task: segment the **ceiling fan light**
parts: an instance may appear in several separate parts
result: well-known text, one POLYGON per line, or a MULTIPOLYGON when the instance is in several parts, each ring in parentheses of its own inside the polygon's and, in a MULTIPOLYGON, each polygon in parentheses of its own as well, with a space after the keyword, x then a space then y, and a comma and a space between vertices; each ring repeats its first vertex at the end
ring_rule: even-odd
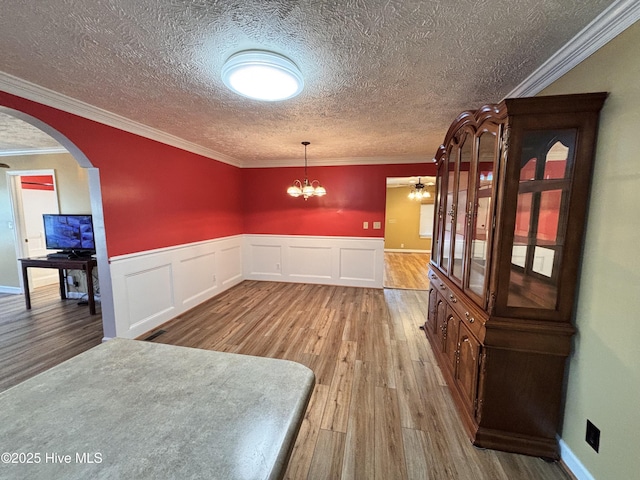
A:
POLYGON ((289 99, 299 94, 304 86, 304 81, 301 73, 295 63, 283 56, 272 52, 256 50, 249 50, 234 54, 226 61, 222 69, 222 79, 226 86, 237 94, 253 99, 265 101, 276 101, 289 99))

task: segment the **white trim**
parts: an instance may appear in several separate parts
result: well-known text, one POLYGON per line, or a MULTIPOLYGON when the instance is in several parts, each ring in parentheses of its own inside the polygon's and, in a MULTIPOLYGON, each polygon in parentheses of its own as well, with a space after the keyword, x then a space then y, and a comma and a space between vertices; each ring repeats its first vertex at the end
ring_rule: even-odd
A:
POLYGON ((0 151, 0 157, 19 156, 49 154, 69 153, 66 148, 62 147, 51 147, 49 148, 33 148, 18 150, 12 150, 0 151))
POLYGON ((504 98, 534 96, 595 52, 640 19, 640 2, 636 0, 618 0, 613 3, 530 75, 514 89, 504 98))
POLYGON ((243 235, 239 234, 240 235, 233 235, 213 240, 206 240, 193 242, 171 246, 137 252, 129 254, 124 254, 110 257, 108 261, 113 262, 131 259, 138 259, 146 255, 152 255, 169 252, 186 248, 196 247, 201 245, 205 245, 209 244, 213 241, 225 239, 227 240, 234 239, 241 239, 243 235))
POLYGON ((237 159, 201 146, 194 143, 119 115, 102 109, 6 73, 0 71, 0 89, 17 96, 30 100, 122 130, 172 146, 228 164, 239 167, 240 163, 237 159))
POLYGON ((559 443, 561 460, 576 478, 578 480, 595 480, 594 478, 568 446, 560 437, 558 440, 559 443))
POLYGON ((15 294, 19 295, 23 293, 22 289, 18 287, 4 286, 0 286, 0 293, 9 294, 15 294))
MULTIPOLYGON (((384 251, 386 253, 413 253, 430 254, 431 252, 430 250, 416 249, 389 249, 385 248, 384 251)), ((427 238, 432 238, 430 237, 424 237, 427 238)))
MULTIPOLYGON (((319 166, 358 165, 375 165, 398 164, 420 164, 431 163, 435 161, 432 157, 423 155, 410 155, 412 156, 374 157, 354 157, 332 158, 327 158, 308 160, 308 167, 319 166)), ((301 163, 300 159, 277 159, 271 160, 266 165, 264 160, 250 160, 243 163, 241 168, 269 168, 292 167, 300 167, 301 163)))

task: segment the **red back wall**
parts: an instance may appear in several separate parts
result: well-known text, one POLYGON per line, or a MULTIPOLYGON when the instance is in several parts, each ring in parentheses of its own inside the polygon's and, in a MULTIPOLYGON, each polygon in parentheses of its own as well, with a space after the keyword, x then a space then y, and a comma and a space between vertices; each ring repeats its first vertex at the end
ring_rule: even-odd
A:
POLYGON ((286 194, 286 190, 295 179, 300 179, 304 172, 302 167, 243 169, 244 185, 251 185, 254 193, 244 196, 244 232, 251 234, 312 235, 329 236, 384 237, 386 193, 386 178, 420 175, 435 175, 436 169, 432 162, 421 164, 398 164, 351 166, 309 167, 309 180, 318 179, 327 190, 327 195, 323 197, 312 197, 305 201, 302 197, 294 198, 286 194), (380 222, 382 229, 373 230, 373 222, 380 222), (363 229, 364 221, 369 222, 369 229, 363 229))

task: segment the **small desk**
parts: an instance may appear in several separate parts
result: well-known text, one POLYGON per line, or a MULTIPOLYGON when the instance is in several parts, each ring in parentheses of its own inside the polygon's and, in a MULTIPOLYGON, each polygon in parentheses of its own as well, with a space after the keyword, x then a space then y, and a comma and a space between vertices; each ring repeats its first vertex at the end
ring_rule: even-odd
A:
POLYGON ((21 259, 23 283, 25 292, 25 300, 27 310, 31 309, 31 303, 27 269, 31 267, 40 268, 53 268, 59 270, 59 275, 60 293, 61 299, 67 299, 66 295, 65 276, 63 270, 67 269, 74 270, 81 270, 85 271, 87 282, 87 295, 90 314, 96 315, 92 270, 97 266, 97 260, 91 257, 62 258, 34 257, 21 259))
POLYGON ((289 361, 121 339, 113 339, 54 367, 0 394, 0 444, 3 452, 31 454, 31 463, 0 462, 0 478, 7 480, 29 479, 36 480, 134 479, 138 480, 177 479, 245 480, 250 479, 272 480, 282 479, 315 382, 313 372, 305 366, 289 361))

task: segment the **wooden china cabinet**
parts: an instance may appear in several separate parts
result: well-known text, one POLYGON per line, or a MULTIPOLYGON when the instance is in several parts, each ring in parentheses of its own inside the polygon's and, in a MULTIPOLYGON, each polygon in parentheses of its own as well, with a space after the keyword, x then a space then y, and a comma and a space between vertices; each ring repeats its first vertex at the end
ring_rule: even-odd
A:
POLYGON ((574 329, 571 322, 581 255, 599 113, 607 93, 510 99, 460 114, 453 123, 435 157, 438 169, 435 224, 430 271, 429 309, 424 329, 433 347, 465 427, 474 445, 553 459, 559 458, 556 434, 560 418, 564 371, 574 329))

